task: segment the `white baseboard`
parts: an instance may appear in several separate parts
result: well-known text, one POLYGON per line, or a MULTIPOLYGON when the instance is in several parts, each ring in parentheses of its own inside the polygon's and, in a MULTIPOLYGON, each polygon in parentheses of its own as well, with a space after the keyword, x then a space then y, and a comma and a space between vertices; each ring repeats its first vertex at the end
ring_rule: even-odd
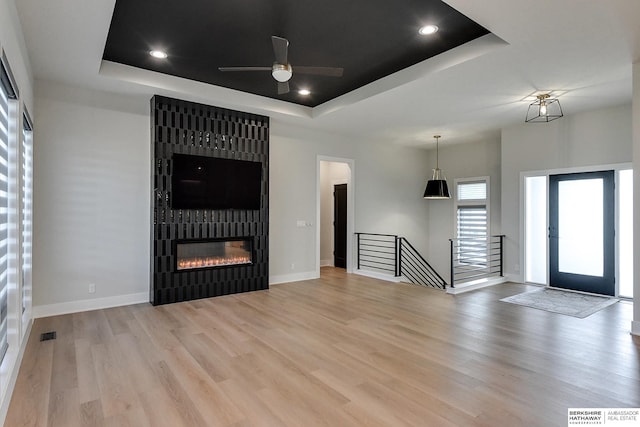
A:
POLYGON ((403 277, 398 277, 378 272, 367 270, 358 269, 354 269, 353 273, 356 274, 377 279, 398 283, 402 281, 403 277))
POLYGON ((283 283, 295 282, 299 281, 310 280, 319 278, 318 273, 314 271, 305 272, 288 274, 283 275, 271 276, 269 279, 269 285, 275 285, 283 283))
POLYGON ((333 267, 334 265, 334 261, 333 259, 329 259, 327 260, 320 260, 320 267, 333 267))
POLYGON ((29 338, 33 323, 32 318, 28 324, 14 364, 9 377, 7 387, 3 396, 2 397, 2 401, 0 405, 0 426, 4 426, 12 395, 25 351, 29 338))
POLYGON ((640 336, 640 321, 632 321, 631 328, 631 334, 633 335, 640 336))
POLYGON ((143 303, 149 301, 149 293, 140 293, 93 299, 73 301, 63 303, 35 306, 33 308, 33 318, 39 318, 66 314, 129 305, 143 303))
POLYGON ((453 288, 449 286, 445 289, 448 294, 458 294, 499 284, 505 283, 509 280, 505 277, 493 277, 491 278, 480 279, 474 281, 461 284, 456 284, 453 288))
POLYGON ((504 277, 506 280, 507 281, 517 283, 524 283, 521 278, 520 274, 505 274, 504 277))

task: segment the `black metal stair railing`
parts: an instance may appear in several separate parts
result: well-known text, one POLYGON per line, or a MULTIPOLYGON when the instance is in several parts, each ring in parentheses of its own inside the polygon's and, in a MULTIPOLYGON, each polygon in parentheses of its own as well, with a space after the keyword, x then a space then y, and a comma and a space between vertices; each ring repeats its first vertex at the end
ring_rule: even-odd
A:
POLYGON ((470 282, 481 279, 503 276, 503 263, 504 253, 503 249, 504 239, 505 235, 496 235, 494 236, 488 236, 469 238, 462 238, 450 239, 450 260, 451 287, 455 287, 456 284, 470 282))
POLYGON ((357 238, 357 269, 365 269, 386 274, 392 273, 396 277, 402 276, 409 282, 420 285, 440 289, 445 289, 447 285, 445 281, 425 259, 410 243, 406 238, 395 235, 368 233, 355 233, 357 238))
POLYGON ((406 238, 400 236, 399 240, 398 251, 399 251, 398 258, 399 269, 402 275, 412 283, 440 289, 445 289, 447 285, 446 282, 416 249, 410 244, 406 238))
POLYGON ((355 233, 357 237, 357 269, 364 267, 368 269, 386 274, 393 273, 394 276, 399 276, 397 259, 398 247, 398 236, 387 234, 363 233, 355 233))

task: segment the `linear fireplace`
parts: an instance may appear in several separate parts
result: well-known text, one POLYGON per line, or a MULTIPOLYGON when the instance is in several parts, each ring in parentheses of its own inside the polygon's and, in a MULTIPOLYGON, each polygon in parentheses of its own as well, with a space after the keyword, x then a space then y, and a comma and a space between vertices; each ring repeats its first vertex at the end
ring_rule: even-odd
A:
POLYGON ((245 265, 249 265, 253 264, 253 237, 241 237, 236 238, 192 239, 175 241, 175 271, 180 271, 245 265))
POLYGON ((156 95, 151 99, 151 156, 152 160, 150 194, 152 208, 150 286, 149 300, 154 305, 158 305, 269 289, 269 117, 210 106, 156 95), (250 204, 226 203, 215 206, 188 206, 177 204, 175 199, 181 188, 175 187, 176 159, 186 155, 209 159, 238 161, 260 166, 260 185, 259 198, 251 198, 250 204))

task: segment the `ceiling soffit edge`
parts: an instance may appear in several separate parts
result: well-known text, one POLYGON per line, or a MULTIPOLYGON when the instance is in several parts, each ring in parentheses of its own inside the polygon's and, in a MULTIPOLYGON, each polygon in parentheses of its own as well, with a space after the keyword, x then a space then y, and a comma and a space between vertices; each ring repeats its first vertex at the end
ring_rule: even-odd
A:
POLYGON ((212 103, 215 99, 216 106, 233 109, 239 109, 256 114, 267 115, 277 114, 301 118, 311 118, 313 108, 287 102, 204 83, 118 63, 102 60, 100 66, 99 75, 105 77, 136 84, 150 88, 150 93, 172 96, 186 97, 195 102, 212 103))
POLYGON ((486 35, 466 43, 453 49, 387 76, 339 97, 314 107, 312 111, 312 117, 317 118, 340 110, 372 97, 420 79, 426 78, 431 75, 460 64, 493 52, 510 44, 494 34, 490 33, 486 35))

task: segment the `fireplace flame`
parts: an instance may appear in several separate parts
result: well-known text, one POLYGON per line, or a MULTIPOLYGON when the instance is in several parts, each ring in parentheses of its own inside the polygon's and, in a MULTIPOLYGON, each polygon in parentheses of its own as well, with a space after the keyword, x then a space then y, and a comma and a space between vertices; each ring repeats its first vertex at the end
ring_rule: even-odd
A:
POLYGON ((230 257, 203 257, 187 258, 178 260, 177 265, 178 270, 201 268, 224 266, 243 264, 250 264, 252 259, 248 256, 234 256, 230 257))

